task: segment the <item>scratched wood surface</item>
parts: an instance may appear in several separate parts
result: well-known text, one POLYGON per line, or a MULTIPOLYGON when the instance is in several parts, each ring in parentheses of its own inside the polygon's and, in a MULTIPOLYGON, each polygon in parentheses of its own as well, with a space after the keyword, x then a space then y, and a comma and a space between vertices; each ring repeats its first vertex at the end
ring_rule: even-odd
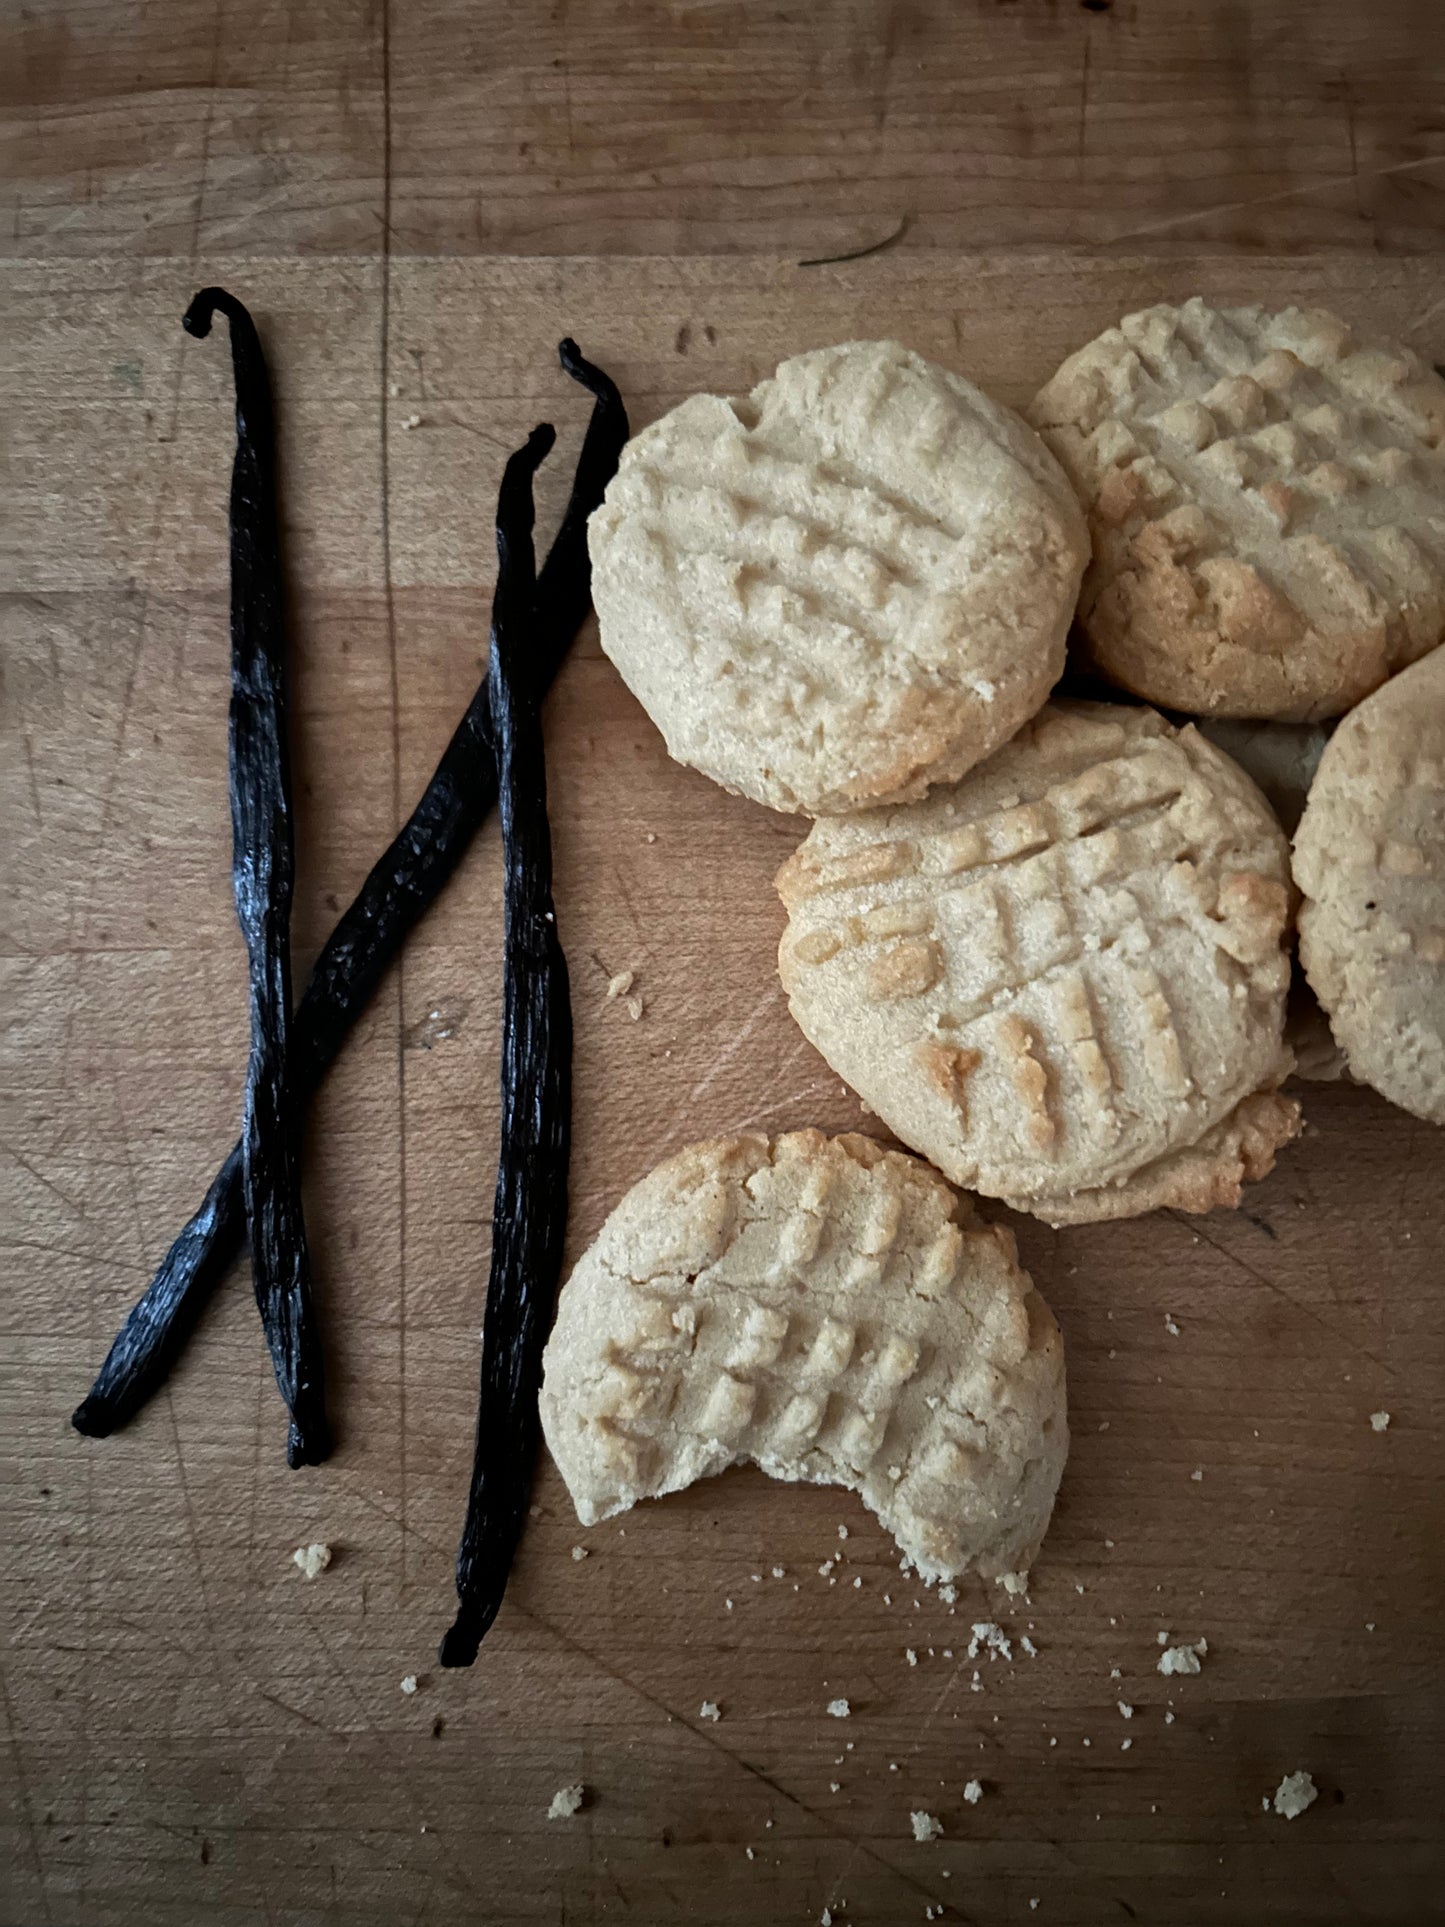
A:
MULTIPOLYGON (((306 1195, 341 1446, 324 1469, 287 1471, 282 1417, 242 1273, 225 1289, 167 1390, 125 1436, 86 1443, 66 1423, 122 1314, 235 1134, 246 1031, 242 953, 230 906, 224 762, 229 355, 181 334, 189 261, 13 264, 0 317, 0 404, 11 433, 3 489, 3 1079, 5 1815, 0 1915, 7 1924, 799 1921, 1018 1920, 1272 1923, 1441 1919, 1443 1188, 1442 1136, 1355 1089, 1312 1088, 1309 1132, 1236 1216, 1152 1218, 1057 1234, 1017 1219, 1023 1254, 1066 1329, 1075 1447, 1029 1604, 966 1583, 954 1611, 901 1577, 892 1545, 852 1498, 737 1474, 587 1532, 549 1466, 503 1615, 470 1674, 437 1671, 469 1455, 497 1120, 498 852, 493 825, 381 989, 314 1109, 306 1195), (1011 1665, 965 1663, 969 1623, 995 1615, 1040 1651, 1011 1665), (1261 1811, 1261 1798, 1297 1767, 1314 1773, 1321 1801, 1293 1824, 1261 1811), (1211 1646, 1200 1678, 1165 1682, 1154 1668, 1161 1631, 1211 1646), (321 1538, 334 1566, 307 1585, 290 1552, 321 1538), (556 1787, 590 1789, 576 1820, 545 1819, 556 1787), (941 1842, 913 1843, 913 1808, 944 1820, 941 1842)), ((1191 290, 1325 301, 1443 357, 1438 266, 1415 260, 1078 260, 899 255, 812 271, 779 260, 206 262, 259 313, 280 391, 301 828, 297 939, 304 963, 419 788, 480 672, 492 562, 490 511, 505 451, 542 415, 562 430, 544 524, 585 413, 552 358, 564 330, 616 372, 639 423, 699 385, 745 386, 791 348, 893 330, 1018 402, 1066 350, 1131 303, 1191 290)), ((690 1137, 746 1127, 868 1124, 789 1021, 772 965, 782 917, 769 880, 800 830, 673 765, 586 630, 547 708, 560 918, 572 965, 577 1028, 574 1254, 630 1181, 690 1137), (626 967, 646 1003, 636 1023, 603 990, 626 967)))
POLYGON ((360 252, 511 253, 773 251, 807 257, 870 244, 906 224, 905 247, 1024 246, 1399 250, 1437 247, 1445 214, 1445 27, 1432 0, 788 0, 556 0, 548 6, 450 0, 34 0, 0 10, 0 101, 9 107, 6 165, 0 168, 0 246, 11 254, 360 252))

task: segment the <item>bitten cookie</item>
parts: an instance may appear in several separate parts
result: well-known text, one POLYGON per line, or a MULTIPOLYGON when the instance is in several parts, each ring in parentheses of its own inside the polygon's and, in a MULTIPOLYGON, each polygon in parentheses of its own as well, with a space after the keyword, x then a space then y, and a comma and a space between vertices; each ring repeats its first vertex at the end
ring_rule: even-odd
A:
POLYGON ((1097 669, 1150 701, 1198 714, 1311 722, 1339 714, 1445 637, 1445 383, 1409 349, 1394 343, 1360 343, 1344 321, 1321 310, 1216 309, 1197 299, 1132 314, 1069 358, 1038 395, 1027 413, 1070 475, 1087 510, 1094 551, 1078 612, 1097 669))
POLYGON ((775 1138, 748 1136, 693 1145, 655 1169, 623 1198, 564 1286, 545 1359, 541 1409, 546 1440, 585 1525, 749 1459, 778 1479, 840 1485, 859 1492, 925 1578, 952 1579, 971 1566, 987 1577, 1028 1569, 1044 1536, 1067 1453, 1063 1343, 1053 1316, 1019 1265, 1011 1233, 988 1225, 926 1165, 869 1139, 804 1131, 775 1138))
POLYGON ((1298 1106, 1275 1090, 1291 1065, 1281 1038, 1290 965, 1283 947, 1289 908, 1287 843, 1266 802, 1242 771, 1191 727, 1176 730, 1151 709, 1064 702, 1050 705, 980 769, 914 805, 818 821, 776 879, 789 916, 778 963, 793 1014, 808 1038, 894 1132, 953 1179, 1058 1224, 1133 1214, 1164 1205, 1197 1211, 1238 1203, 1240 1184, 1269 1170, 1275 1149, 1299 1130, 1298 1106))
POLYGON ((602 645, 664 736, 670 754, 731 789, 778 809, 816 813, 920 796, 931 782, 955 778, 1008 738, 1041 704, 1063 668, 1065 639, 1089 545, 1068 479, 1030 428, 961 378, 890 341, 829 347, 790 358, 745 398, 697 394, 633 438, 588 530, 602 645))
POLYGON ((1301 961, 1353 1074, 1414 1115, 1445 1124, 1445 649, 1438 649, 1366 700, 1341 722, 1322 759, 1294 840, 1294 875, 1305 898, 1299 914, 1301 961))

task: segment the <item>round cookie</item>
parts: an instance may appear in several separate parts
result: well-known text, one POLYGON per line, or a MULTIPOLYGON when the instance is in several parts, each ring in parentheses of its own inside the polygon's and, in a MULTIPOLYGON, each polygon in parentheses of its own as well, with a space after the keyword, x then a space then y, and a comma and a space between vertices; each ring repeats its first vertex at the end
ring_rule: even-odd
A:
POLYGON ((1104 675, 1152 702, 1201 715, 1304 721, 1337 716, 1445 637, 1445 383, 1407 347, 1357 341, 1347 323, 1321 310, 1215 309, 1196 297, 1180 307, 1156 306, 1131 315, 1066 360, 1027 412, 1071 477, 1087 510, 1094 551, 1078 611, 1094 664, 1104 675))
POLYGON ((1266 802, 1246 776, 1191 726, 1177 730, 1151 709, 1061 701, 1046 708, 982 768, 917 804, 817 822, 776 880, 789 916, 778 963, 793 1014, 810 1041, 895 1133, 954 1180, 1058 1224, 1134 1214, 1165 1205, 1197 1211, 1237 1202, 1241 1183, 1270 1169, 1276 1147, 1298 1132, 1299 1106, 1276 1092, 1291 1063, 1281 1038, 1289 977, 1287 843, 1266 802))
POLYGON ((753 1135, 692 1145, 656 1168, 621 1200, 563 1288, 545 1357, 541 1407, 545 1437, 584 1525, 749 1460, 777 1479, 841 1485, 860 1493, 925 1579, 953 1579, 970 1567, 991 1578, 1028 1569, 1047 1526, 1068 1449, 1062 1338, 1051 1314, 1020 1265, 1011 1233, 988 1225, 924 1163, 865 1138, 801 1131, 774 1139, 753 1135))
POLYGON ((1445 654, 1443 647, 1390 681, 1344 719, 1326 748, 1295 837, 1293 874, 1304 896, 1299 915, 1301 961, 1352 1073, 1419 1118, 1445 1125, 1445 654))
POLYGON ((961 378, 892 342, 846 344, 793 356, 743 399, 699 393, 633 437, 588 531, 602 646, 664 736, 670 754, 729 788, 782 811, 835 812, 922 795, 931 782, 956 778, 1009 737, 1041 704, 1063 668, 1065 641, 1089 544, 1069 482, 1031 429, 961 378))

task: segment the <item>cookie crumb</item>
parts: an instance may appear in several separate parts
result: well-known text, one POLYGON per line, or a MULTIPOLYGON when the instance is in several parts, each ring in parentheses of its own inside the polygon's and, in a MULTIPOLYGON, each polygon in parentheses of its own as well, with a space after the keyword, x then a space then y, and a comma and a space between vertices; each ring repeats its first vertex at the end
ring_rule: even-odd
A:
POLYGON ((410 1673, 403 1676, 400 1682, 400 1690, 405 1695, 413 1695, 417 1692, 419 1683, 416 1675, 410 1673))
POLYGON ((1157 1664, 1157 1671, 1163 1676, 1182 1675, 1198 1675, 1201 1671, 1199 1648, 1186 1645, 1169 1646, 1160 1654, 1157 1664))
POLYGON ((982 1799, 984 1791, 983 1783, 976 1778, 968 1781, 963 1788, 963 1797, 968 1804, 975 1805, 982 1799))
POLYGON ((914 1810, 910 1814, 914 1840, 918 1842, 930 1842, 940 1837, 944 1830, 941 1822, 934 1815, 922 1810, 914 1810))
POLYGON ((624 970, 610 976, 605 995, 607 1001, 614 1001, 623 997, 631 990, 634 982, 634 973, 630 970, 624 970))
POLYGON ((918 1658, 916 1650, 912 1648, 905 1649, 905 1655, 907 1662, 910 1667, 916 1667, 918 1664, 918 1658))
POLYGON ((1122 1701, 1116 1702, 1120 1716, 1127 1720, 1132 1719, 1134 1712, 1134 1708, 1132 1704, 1122 1701))
POLYGON ((1182 1333, 1180 1327, 1172 1315, 1166 1313, 1164 1318, 1165 1330, 1172 1336, 1178 1336, 1182 1333))
POLYGON ((966 1657, 971 1660, 977 1658, 981 1651, 986 1651, 991 1658, 1001 1657, 1010 1664, 1013 1658, 1011 1642, 1000 1627, 994 1622, 975 1622, 972 1627, 972 1634, 966 1657))
POLYGON ((851 1714, 850 1702, 845 1698, 836 1698, 829 1702, 826 1709, 828 1714, 836 1718, 848 1718, 851 1714))
POLYGON ((571 1549, 571 1557, 573 1561, 578 1562, 586 1559, 589 1555, 588 1549, 580 1545, 574 1545, 571 1549))
POLYGON ((1318 1790, 1309 1772, 1301 1770, 1284 1777, 1273 1798, 1273 1810, 1289 1820, 1297 1817, 1318 1799, 1318 1790))
POLYGON ((699 1718, 716 1723, 720 1720, 721 1715, 719 1704, 706 1699, 701 1705, 699 1711, 699 1718))
POLYGON ((549 1820, 570 1818, 580 1810, 584 1802, 585 1790, 581 1783, 559 1788, 553 1796, 546 1815, 549 1820))
POLYGON ((414 430, 422 426, 423 417, 418 413, 414 413, 402 419, 401 428, 408 431, 414 430))
POLYGON ((1018 1596, 1026 1593, 1029 1583, 1029 1575, 1027 1571, 1017 1572, 1004 1572, 998 1576, 996 1582, 1011 1596, 1018 1596))
POLYGON ((1391 1414, 1387 1411, 1378 1411, 1370 1414, 1370 1422, 1372 1429, 1378 1433, 1383 1432, 1389 1427, 1391 1420, 1391 1414))
POLYGON ((331 1546, 322 1542, 315 1542, 305 1547, 297 1548, 292 1555, 294 1564, 299 1568, 306 1580, 313 1580, 330 1565, 332 1558, 331 1546))

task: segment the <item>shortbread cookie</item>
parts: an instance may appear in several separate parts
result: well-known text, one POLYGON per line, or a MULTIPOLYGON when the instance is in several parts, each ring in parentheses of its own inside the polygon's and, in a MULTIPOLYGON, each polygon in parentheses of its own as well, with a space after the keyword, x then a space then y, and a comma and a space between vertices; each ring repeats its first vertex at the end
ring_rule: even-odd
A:
POLYGON ((1445 1124, 1445 649, 1440 649, 1384 686, 1343 720, 1324 754, 1295 838, 1294 875, 1305 897, 1299 915, 1301 960, 1353 1074, 1417 1117, 1445 1124))
POLYGON ((729 788, 779 809, 820 813, 922 795, 931 781, 954 779, 1007 739, 1041 704, 1063 668, 1065 641, 1089 544, 1068 479, 1030 428, 961 378, 890 341, 819 349, 786 360, 746 398, 697 394, 633 438, 588 530, 602 645, 666 739, 669 753, 729 788))
POLYGON ((1057 1223, 1134 1214, 1163 1204, 1194 1211, 1237 1202, 1240 1183, 1269 1169, 1274 1149, 1297 1132, 1298 1106, 1273 1094, 1291 1064, 1281 1038, 1290 965, 1283 948, 1289 905, 1287 844, 1265 801, 1246 776, 1191 726, 1177 730, 1148 708, 1057 702, 965 780, 910 806, 818 821, 776 880, 789 915, 778 961, 793 1013, 806 1035, 893 1131, 955 1180, 1057 1223))
POLYGON ((804 1131, 773 1139, 753 1135, 690 1146, 654 1170, 623 1198, 565 1284, 546 1354, 541 1407, 546 1440, 585 1525, 749 1459, 778 1479, 840 1485, 859 1492, 925 1578, 952 1579, 971 1566, 987 1577, 1028 1569, 1044 1535, 1067 1453, 1063 1344, 1054 1318, 1020 1266, 1011 1233, 988 1225, 924 1163, 865 1138, 804 1131))
POLYGON ((1088 513, 1094 551, 1079 610, 1095 664, 1105 675, 1151 701, 1198 714, 1305 721, 1339 714, 1445 637, 1445 383, 1409 349, 1394 343, 1360 343, 1344 321, 1321 310, 1214 309, 1198 298, 1133 314, 1068 359, 1036 398, 1028 414, 1072 477, 1088 513))

